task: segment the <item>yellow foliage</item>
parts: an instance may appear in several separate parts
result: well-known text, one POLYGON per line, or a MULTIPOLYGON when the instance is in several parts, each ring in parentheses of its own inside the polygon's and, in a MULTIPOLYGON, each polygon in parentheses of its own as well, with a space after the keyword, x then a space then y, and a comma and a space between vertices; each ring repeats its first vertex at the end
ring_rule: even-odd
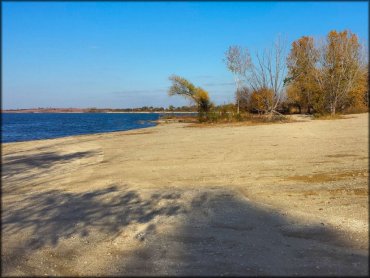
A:
POLYGON ((356 110, 364 110, 368 109, 368 72, 367 68, 366 68, 361 71, 361 73, 358 79, 356 80, 354 88, 349 92, 350 104, 350 106, 354 108, 356 110))
POLYGON ((292 43, 292 48, 288 57, 287 62, 289 73, 289 85, 287 88, 288 102, 296 104, 302 107, 306 107, 307 109, 311 106, 315 106, 314 101, 315 95, 318 91, 318 87, 315 78, 315 65, 320 55, 314 45, 314 41, 312 37, 304 36, 292 43))
POLYGON ((209 97, 208 92, 203 89, 199 87, 198 86, 195 90, 195 95, 194 93, 195 100, 196 98, 198 103, 199 103, 203 101, 209 101, 210 98, 209 97))
POLYGON ((300 88, 299 89, 296 85, 296 83, 291 83, 293 84, 288 85, 286 89, 287 98, 289 103, 300 104, 302 101, 302 96, 300 88))
POLYGON ((265 88, 261 88, 263 89, 256 90, 252 92, 250 100, 250 105, 252 109, 255 109, 259 111, 268 112, 271 108, 273 104, 274 97, 274 93, 271 89, 265 88))

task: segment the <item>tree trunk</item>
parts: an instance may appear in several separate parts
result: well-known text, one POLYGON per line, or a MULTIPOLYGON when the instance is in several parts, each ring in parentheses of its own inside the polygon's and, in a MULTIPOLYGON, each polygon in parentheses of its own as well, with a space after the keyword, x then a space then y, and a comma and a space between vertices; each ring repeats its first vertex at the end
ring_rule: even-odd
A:
POLYGON ((274 111, 272 108, 271 110, 268 117, 271 119, 273 118, 274 111))
POLYGON ((333 104, 331 106, 331 114, 332 116, 335 115, 336 111, 336 106, 337 105, 333 104))

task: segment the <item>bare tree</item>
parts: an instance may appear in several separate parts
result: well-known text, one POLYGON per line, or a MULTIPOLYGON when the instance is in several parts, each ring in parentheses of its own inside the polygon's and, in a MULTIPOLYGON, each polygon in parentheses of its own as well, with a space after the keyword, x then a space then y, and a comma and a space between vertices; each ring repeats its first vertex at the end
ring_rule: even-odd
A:
POLYGON ((271 48, 265 50, 261 53, 256 52, 256 63, 253 63, 247 72, 246 78, 249 84, 253 91, 262 91, 265 89, 271 90, 273 93, 273 100, 265 103, 270 103, 268 108, 268 112, 272 113, 278 113, 276 110, 278 105, 283 97, 283 92, 284 82, 286 74, 286 43, 279 37, 278 37, 271 48))
MULTIPOLYGON (((230 46, 226 52, 224 61, 229 71, 233 74, 236 87, 236 95, 242 87, 243 83, 243 79, 246 75, 246 71, 251 67, 251 60, 249 52, 247 48, 243 48, 239 46, 230 46)), ((237 113, 239 114, 240 106, 240 102, 238 97, 236 96, 237 109, 237 113)))

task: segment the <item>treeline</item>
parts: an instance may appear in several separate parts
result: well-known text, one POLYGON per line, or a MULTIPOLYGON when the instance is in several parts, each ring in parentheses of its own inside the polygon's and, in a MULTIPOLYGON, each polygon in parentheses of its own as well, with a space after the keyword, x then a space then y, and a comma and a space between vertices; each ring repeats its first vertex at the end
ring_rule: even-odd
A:
POLYGON ((149 112, 153 113, 155 112, 159 113, 164 112, 197 112, 197 108, 195 105, 187 106, 180 106, 176 107, 170 104, 167 108, 160 107, 146 106, 135 108, 120 108, 116 109, 110 108, 98 108, 94 107, 88 108, 44 108, 38 107, 40 108, 20 109, 12 109, 2 110, 2 113, 96 113, 119 112, 149 112))
MULTIPOLYGON (((358 36, 349 31, 331 31, 325 38, 316 40, 312 37, 304 36, 293 42, 287 54, 287 46, 280 37, 273 43, 272 47, 256 52, 255 56, 251 56, 248 48, 239 46, 230 46, 225 55, 224 61, 227 68, 233 75, 236 87, 234 107, 226 106, 230 113, 234 113, 238 119, 242 113, 256 113, 270 116, 291 113, 328 114, 362 112, 368 111, 369 104, 368 81, 368 62, 367 49, 359 40, 358 36)), ((211 102, 208 92, 185 79, 175 75, 170 77, 172 84, 168 95, 181 95, 193 101, 197 108, 200 120, 204 121, 221 114, 225 107, 217 107, 211 102)))
POLYGON ((94 107, 86 109, 86 112, 91 113, 96 113, 117 112, 167 112, 197 112, 197 108, 195 105, 189 106, 182 106, 176 107, 171 105, 165 108, 161 107, 146 106, 135 108, 121 108, 117 109, 107 108, 96 108, 94 107))
POLYGON ((327 36, 325 41, 321 41, 315 42, 314 38, 305 36, 292 43, 292 48, 287 59, 288 75, 286 80, 287 98, 287 103, 296 105, 300 111, 324 113, 329 113, 333 115, 337 112, 341 112, 364 111, 368 110, 368 66, 367 51, 361 43, 356 35, 348 31, 339 32, 331 31, 327 36))

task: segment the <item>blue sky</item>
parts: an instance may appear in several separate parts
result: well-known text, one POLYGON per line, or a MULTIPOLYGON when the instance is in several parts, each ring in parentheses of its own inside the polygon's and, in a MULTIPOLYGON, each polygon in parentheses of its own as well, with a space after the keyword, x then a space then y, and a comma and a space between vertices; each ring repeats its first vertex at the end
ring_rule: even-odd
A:
POLYGON ((319 37, 325 36, 330 30, 349 29, 368 43, 368 2, 362 2, 210 2, 48 2, 2 2, 2 50, 3 64, 2 109, 41 107, 107 107, 116 108, 150 106, 187 105, 189 102, 177 97, 167 97, 167 90, 170 85, 168 78, 171 74, 177 74, 208 90, 213 101, 217 104, 233 101, 234 89, 232 75, 228 72, 223 62, 224 53, 230 45, 236 44, 248 47, 251 53, 269 46, 279 34, 286 38, 288 44, 304 35, 319 37))

